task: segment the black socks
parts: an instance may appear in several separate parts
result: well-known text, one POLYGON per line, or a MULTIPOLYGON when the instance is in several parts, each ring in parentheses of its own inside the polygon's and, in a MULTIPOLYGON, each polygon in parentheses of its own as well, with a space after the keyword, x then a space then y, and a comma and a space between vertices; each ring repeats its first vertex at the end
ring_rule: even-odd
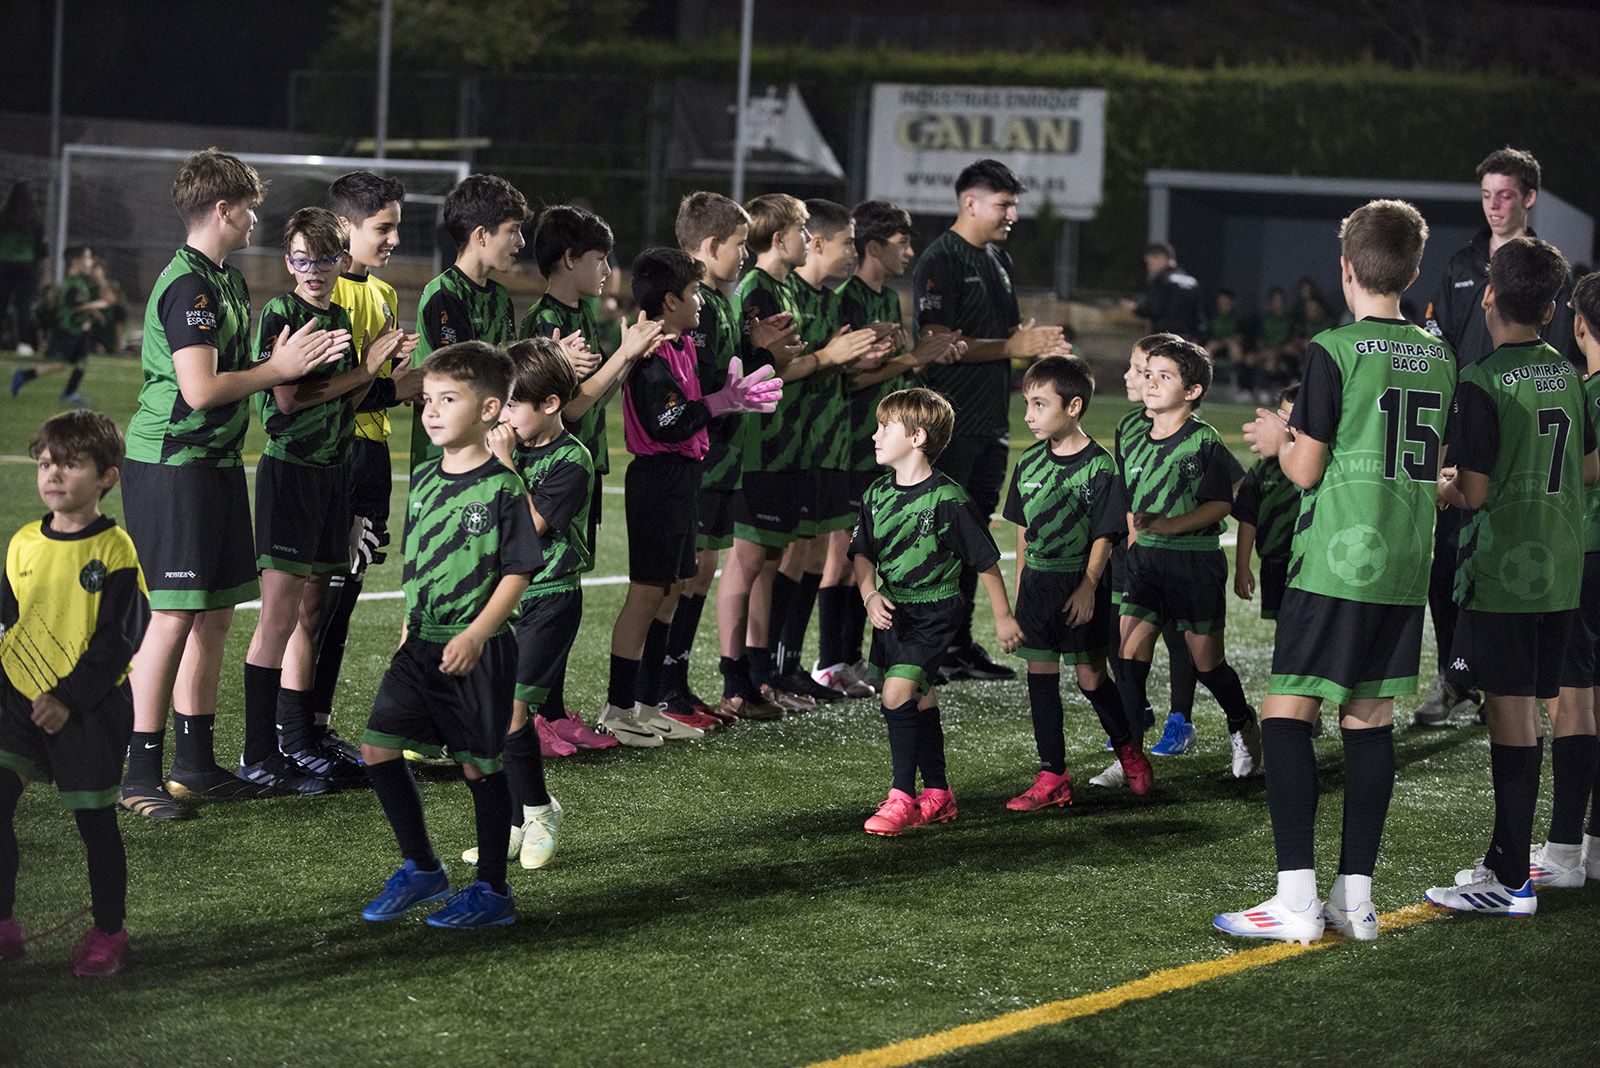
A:
MULTIPOLYGON (((1373 874, 1395 779, 1395 762, 1392 726, 1358 729, 1342 728, 1345 780, 1339 874, 1369 876, 1373 874)), ((1268 763, 1269 787, 1273 767, 1268 763)))
POLYGON ((1186 721, 1192 720, 1192 712, 1195 699, 1197 674, 1184 634, 1173 624, 1169 623, 1162 631, 1163 642, 1168 653, 1171 707, 1169 711, 1182 713, 1186 721))
POLYGON ((1223 661, 1209 671, 1196 671, 1195 676, 1213 695, 1224 712, 1230 732, 1238 732, 1254 719, 1255 715, 1246 698, 1238 675, 1227 662, 1223 661))
POLYGON ((14 910, 16 884, 20 867, 20 853, 14 825, 16 807, 24 788, 21 778, 8 768, 0 767, 0 920, 11 918, 14 910))
POLYGON ((351 618, 363 588, 363 575, 334 574, 329 579, 325 620, 318 646, 315 674, 311 694, 316 726, 327 726, 345 653, 351 618))
POLYGON ((723 698, 748 697, 759 694, 757 688, 751 677, 751 667, 747 655, 736 658, 720 657, 718 667, 723 680, 723 698))
POLYGON ((1511 746, 1491 742, 1491 766, 1495 803, 1495 821, 1492 839, 1484 861, 1503 885, 1513 889, 1519 888, 1528 880, 1533 820, 1536 808, 1543 749, 1542 741, 1534 746, 1511 746))
POLYGON ((1060 688, 1060 676, 1056 673, 1030 673, 1026 677, 1033 731, 1041 769, 1057 774, 1065 770, 1064 716, 1060 688))
POLYGON ((1553 784, 1551 820, 1547 840, 1558 844, 1581 845, 1585 810, 1596 787, 1597 768, 1600 764, 1600 740, 1593 735, 1575 735, 1554 738, 1551 745, 1553 784))
POLYGON ((804 572, 797 581, 793 596, 783 620, 782 631, 779 637, 779 655, 776 668, 780 674, 789 674, 800 670, 802 645, 817 602, 821 577, 818 573, 804 572))
POLYGON ((913 699, 893 708, 883 706, 882 711, 887 725, 893 773, 892 786, 914 797, 917 793, 916 782, 919 757, 919 739, 917 702, 913 699))
MULTIPOLYGON (((197 770, 211 768, 216 764, 214 748, 215 716, 194 716, 176 713, 173 718, 175 737, 175 750, 174 763, 188 769, 197 770)), ((160 756, 158 746, 157 757, 158 764, 160 756)), ((159 766, 155 777, 159 779, 159 766)))
MULTIPOLYGON (((86 372, 82 366, 72 368, 62 394, 63 399, 71 396, 76 393, 86 372)), ((115 933, 114 929, 107 933, 115 933)))
POLYGON ((637 699, 638 688, 637 684, 640 671, 640 662, 613 654, 610 657, 610 670, 607 697, 608 703, 615 707, 626 710, 632 709, 637 699))
POLYGON ((311 693, 283 688, 278 691, 276 718, 278 744, 281 751, 287 754, 300 753, 312 748, 316 737, 311 693))
POLYGON ((913 713, 917 718, 917 759, 924 789, 949 789, 946 771, 945 744, 939 707, 935 706, 926 710, 913 713))
POLYGON ((799 582, 789 578, 780 571, 774 574, 771 594, 766 647, 762 651, 765 662, 757 658, 755 650, 751 650, 752 667, 756 674, 756 682, 770 685, 774 675, 781 674, 784 668, 780 656, 785 623, 795 596, 799 588, 799 582))
POLYGON ((688 676, 689 663, 696 634, 706 601, 705 595, 685 596, 679 598, 671 624, 666 649, 665 689, 687 695, 692 692, 688 676))
POLYGON ((1147 682, 1151 667, 1150 663, 1134 659, 1118 659, 1117 664, 1117 686, 1122 700, 1123 722, 1118 730, 1111 730, 1108 723, 1107 731, 1114 747, 1126 744, 1140 733, 1137 729, 1143 710, 1147 703, 1147 682))
POLYGON ((130 739, 125 783, 143 786, 159 786, 162 782, 164 766, 164 731, 139 732, 134 730, 130 739))
POLYGON ((1079 688, 1094 710, 1102 726, 1112 738, 1113 746, 1132 741, 1132 734, 1128 733, 1121 741, 1112 735, 1116 732, 1128 732, 1128 726, 1117 683, 1108 677, 1094 691, 1079 688))
MULTIPOLYGON (((401 855, 422 870, 436 870, 440 863, 432 848, 427 831, 421 798, 412 774, 403 758, 366 765, 367 775, 396 837, 401 855)), ((505 849, 509 843, 509 836, 501 847, 502 865, 505 849)), ((500 810, 504 819, 505 806, 500 810)))
POLYGON ((1314 834, 1318 792, 1317 768, 1310 723, 1290 718, 1268 718, 1261 723, 1262 755, 1266 771, 1266 791, 1276 849, 1277 871, 1291 871, 1314 868, 1314 834))
POLYGON ((85 847, 94 926, 105 934, 115 934, 123 928, 125 918, 127 875, 125 848, 116 822, 115 807, 76 810, 73 816, 85 847))
POLYGON ((497 772, 482 778, 465 780, 473 799, 478 854, 477 879, 486 883, 497 893, 506 894, 507 854, 510 842, 511 824, 509 819, 510 793, 505 772, 497 772))
POLYGON ((245 735, 242 761, 247 765, 259 763, 278 752, 276 721, 279 690, 281 686, 281 669, 262 667, 246 663, 244 668, 245 710, 245 735))
POLYGON ((653 619, 650 624, 638 668, 635 689, 636 699, 648 707, 657 706, 663 695, 662 683, 664 672, 664 665, 671 623, 653 619))
POLYGON ((509 810, 513 816, 513 823, 519 827, 523 822, 522 807, 545 805, 550 803, 538 740, 531 723, 527 723, 518 731, 508 734, 503 754, 505 771, 509 785, 510 801, 509 810))

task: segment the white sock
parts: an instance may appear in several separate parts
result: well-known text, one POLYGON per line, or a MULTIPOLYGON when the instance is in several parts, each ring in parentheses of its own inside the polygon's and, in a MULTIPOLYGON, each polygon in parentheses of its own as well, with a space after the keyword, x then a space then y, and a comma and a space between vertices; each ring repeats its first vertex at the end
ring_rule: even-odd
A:
POLYGON ((1583 844, 1556 843, 1547 841, 1543 848, 1544 856, 1553 862, 1567 868, 1575 867, 1583 862, 1583 844))
POLYGON ((1338 908, 1353 909, 1371 901, 1372 881, 1371 876, 1340 874, 1336 878, 1330 891, 1329 900, 1338 908))
POLYGON ((1584 846, 1586 861, 1591 864, 1600 865, 1600 836, 1584 834, 1584 846))
POLYGON ((1278 881, 1277 898, 1293 910, 1302 911, 1317 899, 1316 875, 1314 869, 1298 869, 1277 872, 1278 881))

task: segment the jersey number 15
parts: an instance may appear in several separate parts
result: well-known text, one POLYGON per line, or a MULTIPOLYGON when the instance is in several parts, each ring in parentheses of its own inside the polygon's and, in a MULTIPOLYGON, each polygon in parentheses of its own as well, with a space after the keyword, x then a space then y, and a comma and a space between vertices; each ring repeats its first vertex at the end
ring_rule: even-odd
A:
POLYGON ((1436 428, 1422 421, 1423 412, 1442 412, 1443 400, 1441 393, 1427 390, 1406 390, 1399 387, 1390 387, 1379 397, 1378 406, 1385 416, 1384 479, 1395 479, 1402 468, 1413 481, 1430 482, 1437 477, 1441 444, 1439 432, 1436 428))

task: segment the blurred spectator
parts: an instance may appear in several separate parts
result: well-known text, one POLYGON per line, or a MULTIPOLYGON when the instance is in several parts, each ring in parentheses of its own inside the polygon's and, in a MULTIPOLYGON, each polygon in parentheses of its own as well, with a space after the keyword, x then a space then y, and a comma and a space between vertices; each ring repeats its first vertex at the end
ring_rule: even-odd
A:
POLYGON ((1178 265, 1175 251, 1170 244, 1159 242, 1148 245, 1143 256, 1149 277, 1144 301, 1123 300, 1123 306, 1149 322, 1149 333, 1170 332, 1197 343, 1203 343, 1206 333, 1203 299, 1198 281, 1178 265))
POLYGON ((28 183, 20 180, 11 187, 0 215, 0 337, 8 340, 22 356, 32 355, 38 339, 33 309, 39 285, 39 266, 43 256, 43 223, 38 204, 28 183))

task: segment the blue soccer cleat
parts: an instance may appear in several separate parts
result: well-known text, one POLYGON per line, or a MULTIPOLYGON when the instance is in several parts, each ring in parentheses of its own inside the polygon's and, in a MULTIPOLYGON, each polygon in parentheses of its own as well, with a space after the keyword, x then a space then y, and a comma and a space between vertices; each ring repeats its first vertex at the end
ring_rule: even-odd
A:
POLYGON ((427 918, 428 925, 442 928, 463 929, 510 925, 517 921, 513 897, 508 887, 504 894, 496 893, 487 883, 480 880, 472 883, 451 897, 446 905, 427 918))
POLYGON ((1174 712, 1167 717, 1161 737, 1151 749, 1150 754, 1154 756, 1169 756, 1185 754, 1195 747, 1197 740, 1197 733, 1193 724, 1185 719, 1182 713, 1174 712))
POLYGON ((362 910, 362 917, 368 921, 381 922, 398 918, 417 905, 446 898, 451 893, 448 875, 442 864, 434 871, 419 871, 414 861, 408 859, 388 880, 383 891, 362 910))

